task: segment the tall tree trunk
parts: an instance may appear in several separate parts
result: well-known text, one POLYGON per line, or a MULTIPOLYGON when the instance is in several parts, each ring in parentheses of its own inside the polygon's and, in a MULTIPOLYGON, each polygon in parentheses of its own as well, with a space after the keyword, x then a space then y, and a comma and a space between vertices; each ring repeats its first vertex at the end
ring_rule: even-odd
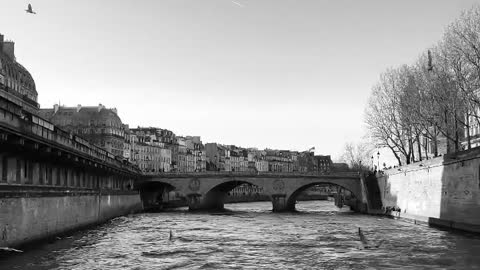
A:
POLYGON ((394 155, 398 162, 399 166, 402 166, 402 162, 401 159, 397 153, 392 146, 391 146, 387 144, 387 145, 390 149, 394 155))
POLYGON ((468 111, 467 110, 466 125, 466 133, 467 145, 467 149, 471 149, 471 144, 470 127, 470 119, 468 111))
POLYGON ((419 161, 423 161, 422 160, 421 145, 420 136, 417 132, 416 138, 417 142, 418 158, 419 161))
POLYGON ((415 161, 415 156, 414 152, 415 154, 414 147, 414 141, 411 139, 409 139, 409 154, 411 157, 411 162, 415 162, 416 160, 415 161))
POLYGON ((459 150, 460 140, 458 127, 457 112, 455 109, 454 118, 455 122, 454 120, 455 126, 454 124, 455 132, 455 152, 458 152, 459 150))
POLYGON ((447 148, 446 150, 447 154, 451 152, 450 148, 450 143, 452 139, 451 139, 449 126, 448 121, 448 112, 445 108, 444 113, 444 117, 445 131, 445 135, 447 143, 447 148))
POLYGON ((425 159, 428 160, 429 158, 429 154, 428 147, 431 143, 432 141, 433 140, 427 137, 426 142, 423 146, 425 155, 425 159))

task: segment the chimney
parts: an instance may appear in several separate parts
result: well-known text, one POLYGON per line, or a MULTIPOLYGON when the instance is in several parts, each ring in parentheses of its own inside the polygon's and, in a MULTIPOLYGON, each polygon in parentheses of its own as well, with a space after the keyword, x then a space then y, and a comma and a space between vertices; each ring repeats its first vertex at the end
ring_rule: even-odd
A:
POLYGON ((54 114, 58 112, 59 108, 59 105, 58 104, 54 104, 53 108, 54 110, 54 114))
POLYGON ((12 41, 4 41, 3 43, 3 47, 2 49, 5 54, 13 61, 15 61, 14 46, 15 43, 12 41))
POLYGON ((79 112, 82 106, 80 105, 82 104, 78 104, 77 107, 76 112, 79 112))
POLYGON ((116 115, 117 113, 118 115, 117 110, 116 108, 112 108, 111 111, 113 111, 116 115))
POLYGON ((100 103, 98 106, 97 110, 99 113, 102 109, 106 108, 100 103))
POLYGON ((3 52, 3 49, 4 37, 1 33, 0 35, 0 52, 3 52))

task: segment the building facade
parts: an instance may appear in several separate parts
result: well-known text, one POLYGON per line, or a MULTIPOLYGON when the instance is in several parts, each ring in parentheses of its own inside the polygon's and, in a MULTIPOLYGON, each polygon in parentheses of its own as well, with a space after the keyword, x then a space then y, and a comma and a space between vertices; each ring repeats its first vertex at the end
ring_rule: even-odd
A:
POLYGON ((40 115, 51 122, 55 125, 63 129, 81 137, 93 144, 97 145, 116 156, 124 157, 124 145, 125 141, 124 126, 115 108, 109 109, 100 103, 98 106, 84 106, 78 105, 75 107, 69 107, 57 105, 50 109, 40 109, 40 115))
POLYGON ((36 86, 32 76, 21 64, 16 61, 14 46, 16 44, 12 41, 5 41, 4 36, 0 33, 0 97, 12 104, 14 104, 26 111, 34 114, 38 114, 39 106, 38 101, 37 103, 38 94, 36 90, 36 86))
POLYGON ((131 150, 132 162, 138 165, 138 166, 144 173, 153 174, 165 172, 170 172, 172 168, 172 151, 175 140, 171 138, 176 136, 170 131, 162 129, 149 127, 145 128, 140 127, 133 129, 129 129, 131 136, 131 150))

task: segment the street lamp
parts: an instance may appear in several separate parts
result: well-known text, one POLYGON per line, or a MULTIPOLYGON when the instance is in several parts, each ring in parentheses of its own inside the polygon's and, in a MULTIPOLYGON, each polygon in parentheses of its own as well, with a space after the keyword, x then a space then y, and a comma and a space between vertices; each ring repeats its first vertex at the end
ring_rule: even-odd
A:
POLYGON ((374 158, 372 154, 371 158, 372 164, 372 170, 374 167, 374 158))
POLYGON ((377 152, 377 169, 379 170, 380 169, 379 164, 379 160, 380 154, 378 150, 377 152))

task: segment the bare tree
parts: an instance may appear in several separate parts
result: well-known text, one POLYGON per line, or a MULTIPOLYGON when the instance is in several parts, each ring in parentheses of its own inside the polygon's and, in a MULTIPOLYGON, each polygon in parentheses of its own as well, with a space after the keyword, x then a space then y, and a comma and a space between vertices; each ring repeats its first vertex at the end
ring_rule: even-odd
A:
POLYGON ((408 165, 413 159, 413 145, 415 138, 410 120, 406 115, 405 108, 405 102, 403 95, 405 86, 400 69, 390 69, 381 75, 379 83, 373 87, 371 95, 365 113, 365 120, 371 136, 377 145, 390 148, 400 165, 402 164, 402 157, 408 165))
POLYGON ((345 144, 343 152, 341 158, 341 160, 349 165, 349 167, 358 170, 365 170, 369 168, 371 160, 371 157, 373 150, 372 144, 363 141, 356 143, 350 142, 345 144))
POLYGON ((471 141, 470 137, 472 126, 480 127, 480 5, 463 13, 461 17, 448 27, 442 40, 436 45, 420 56, 413 66, 404 65, 397 68, 391 68, 382 73, 378 83, 374 86, 365 111, 365 120, 370 134, 377 145, 389 147, 401 166, 403 161, 407 164, 428 157, 428 147, 432 151, 434 156, 438 156, 438 144, 440 136, 446 138, 446 144, 447 152, 460 151, 462 146, 471 149, 471 141))
POLYGON ((478 113, 480 106, 480 34, 480 5, 474 8, 465 12, 453 23, 448 27, 443 39, 443 43, 445 54, 449 67, 449 71, 459 92, 459 97, 462 101, 464 117, 462 121, 458 121, 464 125, 467 144, 467 148, 471 147, 470 129, 472 124, 480 125, 480 117, 478 113))

